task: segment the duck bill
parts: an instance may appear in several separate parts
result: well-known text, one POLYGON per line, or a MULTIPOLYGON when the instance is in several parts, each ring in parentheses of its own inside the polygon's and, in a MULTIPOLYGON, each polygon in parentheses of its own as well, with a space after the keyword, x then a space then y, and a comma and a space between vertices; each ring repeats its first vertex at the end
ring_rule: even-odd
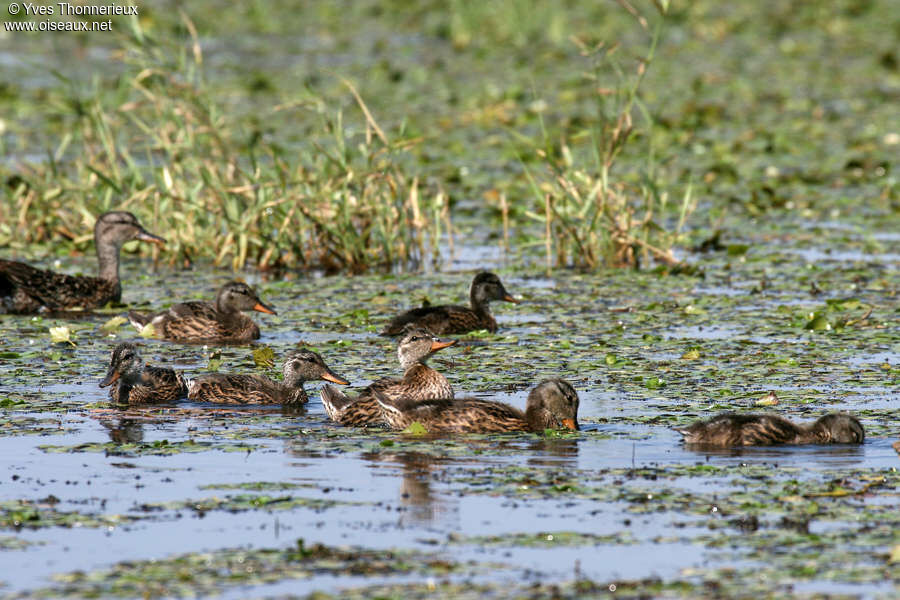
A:
POLYGON ((142 230, 137 234, 136 239, 142 241, 155 244, 160 246, 164 246, 166 244, 166 240, 163 238, 150 233, 145 230, 142 230))
POLYGON ((521 302, 522 301, 518 300, 508 293, 505 293, 504 297, 503 295, 503 300, 512 303, 517 304, 521 302))
POLYGON ((563 426, 570 430, 575 431, 580 430, 577 422, 575 419, 567 418, 562 420, 563 426))
POLYGON ((348 381, 338 376, 332 372, 328 371, 322 375, 322 379, 341 385, 348 385, 349 383, 348 381))
POLYGON ((99 387, 103 388, 113 384, 119 379, 121 373, 112 370, 107 373, 106 377, 99 382, 99 387))
POLYGON ((275 315, 278 313, 273 309, 260 301, 258 301, 253 308, 254 311, 275 315))
POLYGON ((445 340, 433 339, 430 351, 433 352, 456 344, 458 340, 445 340))

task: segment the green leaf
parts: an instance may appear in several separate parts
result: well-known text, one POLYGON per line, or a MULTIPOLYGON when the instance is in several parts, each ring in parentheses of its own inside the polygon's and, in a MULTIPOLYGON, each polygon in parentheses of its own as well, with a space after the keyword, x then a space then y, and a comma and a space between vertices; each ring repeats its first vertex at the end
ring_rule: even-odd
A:
POLYGON ((259 368, 270 368, 274 366, 275 362, 275 354, 273 348, 266 346, 253 349, 252 355, 255 365, 259 368))
POLYGON ((417 421, 415 421, 408 426, 403 432, 404 433, 414 435, 426 435, 428 432, 424 425, 417 421))
POLYGON ((114 316, 101 326, 100 329, 101 332, 107 334, 111 333, 118 329, 121 325, 128 322, 127 318, 120 316, 114 316))
POLYGON ((53 343, 67 343, 76 346, 75 342, 71 338, 71 330, 66 326, 59 326, 57 327, 50 327, 49 330, 51 341, 53 343))

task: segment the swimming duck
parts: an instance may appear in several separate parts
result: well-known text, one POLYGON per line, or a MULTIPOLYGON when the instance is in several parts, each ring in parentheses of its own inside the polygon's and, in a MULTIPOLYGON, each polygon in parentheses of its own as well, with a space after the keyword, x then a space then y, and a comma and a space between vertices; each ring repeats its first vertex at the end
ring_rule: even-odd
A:
POLYGON ((520 302, 507 292, 499 278, 494 273, 482 272, 475 275, 470 288, 470 307, 451 305, 421 307, 409 310, 393 318, 380 334, 393 336, 402 334, 407 326, 413 325, 427 329, 436 335, 459 334, 483 328, 494 333, 497 329, 497 324, 489 309, 489 301, 494 300, 503 300, 514 303, 520 302))
POLYGON ((287 404, 294 405, 308 402, 308 397, 303 387, 304 382, 320 379, 344 385, 349 383, 334 373, 317 353, 304 348, 289 355, 283 365, 284 382, 276 382, 262 375, 248 374, 223 374, 215 373, 203 375, 188 381, 188 399, 197 402, 209 402, 231 404, 287 404))
POLYGON ((321 398, 327 414, 334 421, 346 426, 361 426, 378 425, 383 423, 382 412, 375 397, 376 391, 389 398, 407 397, 419 400, 430 398, 453 398, 453 389, 445 377, 425 364, 425 359, 436 351, 454 345, 457 340, 440 340, 426 330, 418 328, 411 328, 398 343, 398 357, 404 372, 402 379, 386 378, 375 381, 367 387, 355 398, 349 397, 333 386, 325 385, 320 392, 321 398))
POLYGON ((215 302, 194 301, 176 304, 165 311, 152 315, 132 311, 128 313, 129 320, 138 331, 142 331, 147 324, 153 324, 154 337, 171 340, 198 343, 223 341, 232 342, 246 342, 260 338, 259 326, 240 311, 253 310, 273 315, 277 312, 261 301, 255 291, 244 282, 232 281, 222 286, 217 294, 215 302))
POLYGON ((854 416, 838 413, 827 414, 810 424, 796 424, 780 416, 769 414, 747 414, 725 413, 703 421, 699 421, 685 428, 676 430, 684 435, 685 444, 725 447, 738 446, 763 446, 785 444, 861 444, 864 440, 864 428, 854 416))
POLYGON ((100 388, 114 385, 109 391, 109 396, 112 401, 119 404, 168 403, 187 396, 187 389, 182 375, 169 368, 146 366, 135 344, 126 342, 118 344, 112 351, 109 368, 105 377, 99 384, 100 388))
POLYGON ((131 240, 139 240, 160 245, 166 244, 164 239, 146 231, 132 213, 121 211, 103 213, 97 220, 94 229, 94 237, 99 266, 98 277, 69 275, 36 268, 21 262, 0 259, 0 305, 9 313, 27 314, 42 311, 61 311, 79 308, 90 309, 101 307, 110 302, 120 302, 122 290, 119 275, 120 250, 124 243, 131 240))
POLYGON ((578 430, 577 415, 579 400, 577 393, 569 383, 561 379, 549 379, 541 382, 529 393, 525 412, 504 403, 474 398, 438 399, 416 400, 405 397, 392 400, 379 392, 375 394, 385 420, 392 429, 404 430, 414 422, 422 424, 429 433, 487 433, 521 431, 542 432, 547 429, 559 429, 578 430))

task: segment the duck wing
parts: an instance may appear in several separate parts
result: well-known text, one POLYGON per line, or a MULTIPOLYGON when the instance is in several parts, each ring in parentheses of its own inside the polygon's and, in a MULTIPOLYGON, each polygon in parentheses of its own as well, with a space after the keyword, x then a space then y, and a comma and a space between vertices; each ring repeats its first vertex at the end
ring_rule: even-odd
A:
POLYGON ((228 404, 269 404, 282 403, 287 395, 282 385, 264 376, 249 374, 224 374, 215 373, 200 376, 191 380, 188 384, 188 399, 197 402, 206 402, 228 404))
POLYGON ((99 278, 86 276, 74 276, 36 268, 18 261, 0 260, 0 300, 9 312, 26 313, 36 312, 42 308, 50 310, 63 310, 75 308, 95 308, 120 298, 120 287, 116 284, 99 278))
MULTIPOLYGON (((393 336, 402 334, 407 327, 412 325, 424 328, 436 335, 442 335, 452 333, 458 333, 465 322, 478 320, 474 312, 469 307, 450 305, 422 307, 409 310, 393 318, 383 330, 380 335, 393 336)), ((468 331, 477 327, 462 330, 468 331)))

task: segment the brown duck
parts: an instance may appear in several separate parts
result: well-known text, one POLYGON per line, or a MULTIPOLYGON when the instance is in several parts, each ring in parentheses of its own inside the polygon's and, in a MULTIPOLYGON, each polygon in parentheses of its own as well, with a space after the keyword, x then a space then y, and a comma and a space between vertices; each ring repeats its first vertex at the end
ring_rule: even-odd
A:
POLYGON ((252 374, 220 374, 216 373, 199 376, 188 382, 188 399, 193 401, 232 404, 281 404, 294 405, 308 403, 308 397, 303 387, 305 382, 313 380, 325 380, 344 385, 349 383, 334 373, 317 353, 304 349, 290 354, 283 364, 283 382, 276 382, 264 376, 252 374))
POLYGON ((470 287, 470 307, 452 305, 430 306, 412 309, 396 316, 380 334, 391 336, 400 335, 411 325, 427 329, 436 335, 459 334, 483 328, 494 333, 497 329, 497 324, 489 309, 489 303, 493 300, 503 300, 514 303, 520 302, 507 292, 499 278, 494 273, 482 272, 475 276, 470 287))
POLYGON ((170 403, 187 395, 187 389, 182 375, 169 368, 146 366, 135 345, 127 342, 118 345, 113 349, 108 370, 104 379, 99 383, 100 387, 114 386, 109 390, 109 397, 114 402, 120 404, 170 403))
POLYGON ((119 277, 120 250, 124 243, 131 240, 139 240, 160 245, 166 244, 164 239, 146 231, 132 213, 120 211, 106 212, 98 218, 94 230, 94 237, 99 266, 98 277, 69 275, 36 268, 17 261, 0 260, 0 304, 6 312, 24 314, 46 311, 62 311, 76 309, 94 309, 121 300, 121 285, 119 277))
POLYGON ((398 347, 398 356, 405 373, 401 379, 389 378, 377 380, 367 387, 355 398, 350 398, 333 386, 325 385, 320 393, 326 412, 332 420, 346 426, 359 426, 379 425, 383 423, 382 412, 375 397, 376 391, 388 398, 407 397, 420 400, 431 398, 453 398, 453 390, 445 377, 425 364, 425 359, 433 353, 441 349, 455 344, 456 340, 440 340, 424 329, 411 328, 400 341, 398 347))
POLYGON ((769 414, 747 414, 725 413, 703 421, 699 421, 683 429, 676 429, 683 434, 685 444, 722 447, 743 446, 764 446, 786 444, 861 444, 864 440, 864 428, 854 416, 838 413, 828 414, 809 424, 796 424, 780 416, 769 414))
POLYGON ((391 399, 380 393, 375 393, 384 419, 393 430, 404 430, 414 422, 422 424, 429 433, 488 433, 521 431, 542 432, 547 429, 559 429, 578 430, 577 415, 579 400, 577 393, 569 383, 560 379, 549 379, 538 384, 529 394, 525 412, 504 403, 474 398, 416 400, 408 398, 391 399))
POLYGON ((270 314, 277 314, 271 307, 263 303, 253 289, 243 282, 234 281, 224 284, 218 292, 214 303, 210 302, 197 301, 175 304, 167 310, 150 316, 133 310, 128 313, 129 320, 138 331, 142 331, 148 324, 152 324, 154 337, 171 340, 196 343, 219 342, 246 342, 260 338, 260 330, 256 323, 240 311, 253 310, 270 314))

